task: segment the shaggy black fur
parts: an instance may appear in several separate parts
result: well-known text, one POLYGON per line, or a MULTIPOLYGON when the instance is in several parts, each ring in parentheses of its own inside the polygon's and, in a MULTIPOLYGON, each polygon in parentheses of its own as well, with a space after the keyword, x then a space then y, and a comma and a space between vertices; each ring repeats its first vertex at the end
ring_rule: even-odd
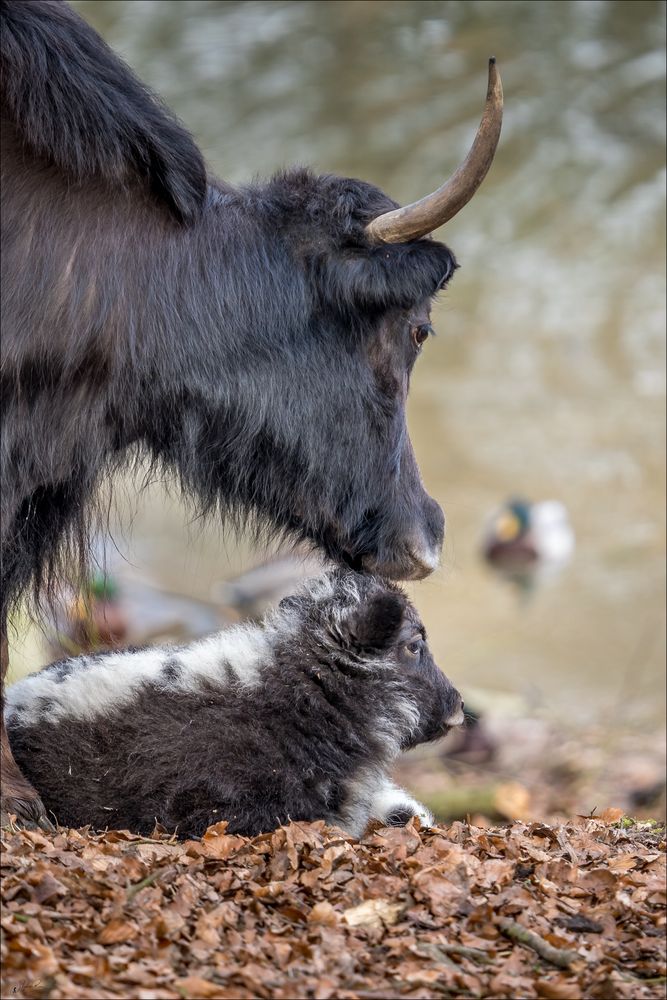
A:
MULTIPOLYGON (((202 677, 196 659, 183 664, 184 655, 210 656, 210 645, 111 654, 69 661, 66 677, 58 663, 10 688, 7 726, 14 757, 61 824, 125 828, 149 834, 156 821, 183 837, 201 834, 210 823, 226 818, 230 831, 253 835, 289 820, 325 819, 360 834, 373 811, 391 763, 400 751, 442 735, 461 708, 460 696, 436 666, 425 641, 422 623, 401 590, 376 578, 336 570, 281 605, 260 630, 251 625, 244 630, 263 656, 255 686, 244 687, 237 678, 234 659, 225 662, 223 633, 212 674, 208 660, 202 677), (102 705, 96 714, 81 715, 81 684, 100 661, 120 672, 124 656, 136 657, 136 671, 145 671, 148 652, 158 671, 119 701, 102 705), (59 682, 51 697, 43 695, 49 675, 59 682)), ((383 802, 381 820, 403 822, 418 806, 396 788, 392 803, 383 802)))
POLYGON ((421 575, 433 568, 421 558, 438 550, 443 536, 443 514, 422 488, 407 433, 404 410, 409 374, 417 353, 413 328, 428 321, 429 300, 457 266, 449 249, 429 239, 399 246, 369 247, 364 235, 365 222, 395 204, 371 184, 296 169, 239 190, 204 176, 201 155, 189 135, 78 16, 58 0, 3 0, 0 45, 2 68, 2 619, 31 584, 38 595, 86 550, 97 487, 113 470, 144 453, 160 470, 174 470, 198 510, 313 542, 335 559, 363 565, 397 578, 421 575))
POLYGON ((100 37, 64 3, 41 0, 2 0, 2 112, 19 127, 24 144, 33 155, 57 167, 76 184, 101 178, 118 188, 140 176, 181 222, 193 222, 202 215, 206 190, 206 173, 203 158, 192 138, 161 103, 126 67, 100 37))

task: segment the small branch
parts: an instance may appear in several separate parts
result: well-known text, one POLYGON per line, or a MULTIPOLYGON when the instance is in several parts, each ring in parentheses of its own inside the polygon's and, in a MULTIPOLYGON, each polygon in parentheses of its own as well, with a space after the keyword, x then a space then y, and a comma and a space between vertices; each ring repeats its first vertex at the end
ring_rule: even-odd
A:
POLYGON ((455 944, 443 943, 422 943, 419 947, 421 952, 425 952, 431 957, 437 959, 443 959, 447 960, 448 956, 453 955, 470 959, 478 963, 485 963, 490 961, 490 956, 483 950, 455 944))
POLYGON ((542 938, 516 922, 504 917, 499 917, 497 922, 502 932, 507 936, 520 943, 525 945, 533 950, 545 960, 561 968, 567 969, 581 957, 575 952, 554 947, 542 938))
POLYGON ((149 886, 163 876, 173 874, 175 869, 172 867, 163 868, 157 869, 140 881, 131 885, 127 890, 126 899, 129 902, 144 888, 149 886))
POLYGON ((436 946, 440 952, 446 955, 458 955, 462 957, 467 958, 479 963, 486 963, 490 961, 490 957, 484 950, 463 946, 446 944, 440 944, 436 946))
POLYGON ((133 840, 128 842, 130 846, 141 845, 177 846, 177 842, 174 837, 167 840, 159 840, 147 838, 133 840))
POLYGON ((75 921, 80 920, 80 916, 77 914, 59 913, 58 911, 52 909, 41 907, 39 911, 35 916, 38 921, 43 917, 56 921, 75 921))

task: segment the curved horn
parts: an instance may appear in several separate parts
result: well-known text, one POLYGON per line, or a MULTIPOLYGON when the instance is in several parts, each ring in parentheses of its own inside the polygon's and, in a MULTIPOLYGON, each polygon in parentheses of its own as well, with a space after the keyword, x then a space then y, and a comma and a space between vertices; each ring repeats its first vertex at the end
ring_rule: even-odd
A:
POLYGON ((483 116, 472 146, 465 160, 452 176, 436 191, 409 205, 380 215, 366 226, 367 237, 373 243, 396 243, 414 240, 429 234, 449 220, 470 201, 486 175, 492 162, 499 140, 502 122, 503 106, 503 95, 502 86, 495 59, 491 58, 489 62, 488 88, 483 116))

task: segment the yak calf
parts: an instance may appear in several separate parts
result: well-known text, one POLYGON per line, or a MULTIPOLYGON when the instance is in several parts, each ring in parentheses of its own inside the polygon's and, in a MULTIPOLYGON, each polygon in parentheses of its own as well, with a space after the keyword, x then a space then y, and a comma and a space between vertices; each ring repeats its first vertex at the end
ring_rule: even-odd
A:
POLYGON ((412 814, 431 824, 429 812, 389 779, 388 772, 399 752, 439 737, 463 721, 461 696, 432 660, 419 615, 399 588, 376 577, 335 569, 307 583, 297 595, 286 599, 260 623, 236 626, 186 646, 151 648, 64 660, 18 682, 7 690, 5 716, 12 750, 21 769, 38 790, 45 805, 63 825, 126 828, 149 835, 157 821, 181 837, 199 836, 212 823, 226 818, 230 831, 251 836, 292 819, 306 821, 323 819, 360 837, 370 817, 391 824, 403 824, 412 814))

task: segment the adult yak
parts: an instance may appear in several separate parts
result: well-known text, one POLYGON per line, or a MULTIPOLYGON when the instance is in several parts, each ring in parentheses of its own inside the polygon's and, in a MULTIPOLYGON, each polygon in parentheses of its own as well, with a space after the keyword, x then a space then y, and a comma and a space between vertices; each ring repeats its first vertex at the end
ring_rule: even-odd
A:
MULTIPOLYGON (((436 567, 444 531, 443 512, 423 489, 406 428, 405 405, 410 373, 429 330, 429 302, 457 267, 448 247, 425 237, 467 203, 489 168, 500 132, 503 92, 492 61, 483 121, 466 162, 436 193, 402 209, 372 184, 297 169, 278 174, 266 183, 237 188, 208 176, 201 153, 188 133, 79 16, 59 0, 6 0, 1 4, 2 116, 2 633, 15 602, 30 589, 43 595, 73 557, 84 555, 96 489, 111 471, 140 450, 162 468, 176 471, 184 491, 204 510, 310 542, 335 559, 394 578, 420 579, 436 567)), ((25 822, 47 822, 37 795, 17 770, 2 727, 4 807, 25 822)))

